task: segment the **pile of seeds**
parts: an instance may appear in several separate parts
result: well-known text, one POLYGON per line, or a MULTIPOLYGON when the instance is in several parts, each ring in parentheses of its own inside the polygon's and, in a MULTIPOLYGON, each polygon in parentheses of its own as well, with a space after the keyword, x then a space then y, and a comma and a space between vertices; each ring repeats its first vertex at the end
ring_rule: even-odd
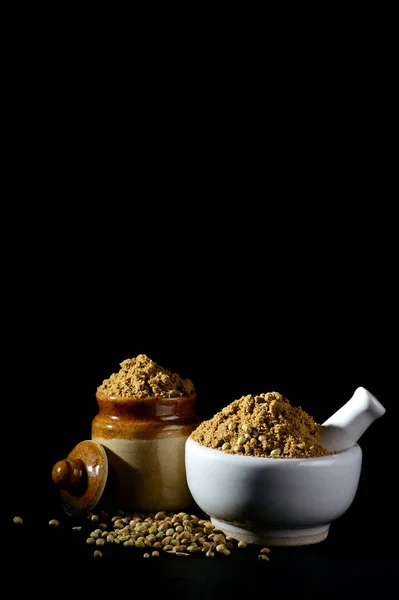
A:
MULTIPOLYGON (((127 548, 136 548, 144 550, 143 557, 148 558, 152 557, 158 558, 161 552, 178 556, 189 556, 193 554, 203 553, 207 557, 214 557, 216 553, 228 556, 234 548, 245 548, 248 544, 244 541, 238 541, 226 535, 214 526, 210 520, 183 512, 175 514, 162 512, 145 514, 137 512, 130 514, 119 510, 117 515, 110 517, 106 513, 96 514, 90 514, 88 518, 98 525, 90 533, 86 539, 86 543, 102 547, 109 545, 121 545, 127 548)), ((267 556, 269 549, 263 549, 259 556, 263 558, 267 556)))
MULTIPOLYGON (((217 554, 227 556, 237 548, 241 549, 247 547, 247 541, 238 541, 226 535, 214 526, 210 520, 183 512, 177 513, 162 512, 145 514, 137 512, 129 513, 122 511, 117 511, 117 515, 111 516, 106 512, 102 511, 98 514, 92 513, 87 516, 89 527, 73 526, 71 530, 89 532, 85 540, 87 545, 93 545, 93 558, 102 558, 106 548, 116 546, 139 549, 142 553, 143 558, 159 558, 163 553, 175 555, 181 557, 188 557, 194 554, 202 554, 206 557, 213 557, 217 554)), ((269 560, 270 548, 261 548, 258 554, 258 560, 269 560)), ((55 519, 51 519, 47 524, 52 527, 58 527, 61 523, 55 519)), ((23 520, 19 517, 13 517, 14 524, 22 524, 23 520)))

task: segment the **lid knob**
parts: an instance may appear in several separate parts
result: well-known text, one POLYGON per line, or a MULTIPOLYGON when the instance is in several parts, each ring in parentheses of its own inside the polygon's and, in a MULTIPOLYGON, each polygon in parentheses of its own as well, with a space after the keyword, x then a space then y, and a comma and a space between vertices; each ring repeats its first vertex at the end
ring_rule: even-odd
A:
POLYGON ((59 461, 55 464, 52 470, 52 478, 54 482, 59 488, 72 491, 83 488, 87 483, 87 476, 83 462, 78 459, 73 460, 68 458, 59 461))

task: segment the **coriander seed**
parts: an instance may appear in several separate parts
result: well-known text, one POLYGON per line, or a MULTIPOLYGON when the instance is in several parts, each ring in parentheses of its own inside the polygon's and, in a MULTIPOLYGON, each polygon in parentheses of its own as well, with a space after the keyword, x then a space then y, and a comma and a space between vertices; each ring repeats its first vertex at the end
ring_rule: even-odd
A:
POLYGON ((60 523, 57 519, 51 519, 48 523, 49 526, 52 527, 57 527, 61 524, 60 523))
POLYGON ((270 456, 279 456, 281 454, 281 450, 280 448, 276 448, 271 451, 270 456))

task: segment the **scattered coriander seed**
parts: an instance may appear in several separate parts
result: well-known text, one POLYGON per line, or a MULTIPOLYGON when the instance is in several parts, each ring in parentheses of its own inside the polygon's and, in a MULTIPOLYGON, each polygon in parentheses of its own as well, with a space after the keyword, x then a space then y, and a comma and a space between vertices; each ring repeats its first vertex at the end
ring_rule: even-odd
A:
POLYGON ((244 432, 245 433, 250 434, 252 430, 252 429, 249 425, 245 424, 243 424, 241 428, 244 432))
POLYGON ((167 536, 162 539, 162 545, 166 545, 170 543, 171 543, 172 538, 171 536, 167 536))
POLYGON ((74 531, 81 531, 82 529, 82 527, 80 526, 73 526, 72 529, 74 531))
POLYGON ((270 454, 270 456, 279 456, 281 453, 281 449, 279 448, 275 448, 277 449, 272 450, 270 454))
POLYGON ((270 560, 268 556, 266 555, 268 554, 259 554, 258 556, 258 560, 265 560, 269 561, 270 560))
POLYGON ((242 445, 245 444, 246 440, 245 436, 243 436, 245 435, 241 436, 237 439, 237 443, 238 445, 242 445))
POLYGON ((243 448, 243 446, 238 444, 236 445, 235 445, 233 449, 235 453, 237 453, 242 452, 243 448))
POLYGON ((229 423, 228 428, 228 430, 233 431, 236 429, 236 423, 232 422, 233 423, 229 423))
POLYGON ((221 450, 222 448, 222 452, 223 451, 230 449, 230 444, 229 442, 225 442, 222 446, 221 450))
POLYGON ((22 518, 18 516, 14 516, 13 521, 13 523, 17 525, 21 525, 23 524, 23 520, 22 518))
POLYGON ((100 520, 99 516, 95 514, 91 515, 91 520, 94 522, 96 522, 100 520))
MULTIPOLYGON (((214 534, 212 540, 214 543, 218 542, 224 544, 226 543, 226 539, 224 535, 225 534, 214 534)), ((210 535, 212 535, 211 533, 210 535)), ((209 535, 208 537, 210 537, 209 535)))
POLYGON ((93 553, 93 555, 94 559, 98 559, 103 558, 103 553, 99 550, 95 550, 93 553))
POLYGON ((52 527, 57 527, 61 524, 60 523, 57 519, 51 519, 48 523, 49 526, 52 527))
POLYGON ((156 525, 152 525, 149 529, 149 531, 148 529, 149 534, 156 534, 158 531, 158 529, 156 525))
POLYGON ((262 442, 266 442, 267 439, 265 435, 259 435, 258 437, 258 441, 262 442))
MULTIPOLYGON (((217 553, 227 556, 237 548, 244 548, 248 545, 246 541, 239 541, 225 534, 222 529, 215 527, 209 517, 204 514, 203 518, 183 512, 177 514, 161 511, 157 513, 124 513, 123 518, 110 516, 93 530, 86 539, 87 544, 100 546, 117 544, 126 547, 142 549, 144 558, 159 557, 162 551, 179 556, 190 556, 194 554, 203 554, 207 557, 214 557, 217 553)), ((267 548, 261 548, 257 557, 264 557, 271 551, 267 548)), ((269 560, 268 556, 258 560, 269 560)), ((89 515, 91 521, 94 515, 89 515)), ((75 527, 77 531, 82 527, 75 527)))

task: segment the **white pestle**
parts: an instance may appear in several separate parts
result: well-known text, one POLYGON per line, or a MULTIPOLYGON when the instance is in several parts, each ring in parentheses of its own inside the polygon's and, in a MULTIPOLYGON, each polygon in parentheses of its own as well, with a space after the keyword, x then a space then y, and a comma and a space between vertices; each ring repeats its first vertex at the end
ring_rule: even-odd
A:
POLYGON ((378 418, 385 414, 386 410, 373 394, 363 387, 358 387, 350 400, 328 419, 322 424, 320 442, 329 452, 339 452, 354 446, 369 426, 378 418))

